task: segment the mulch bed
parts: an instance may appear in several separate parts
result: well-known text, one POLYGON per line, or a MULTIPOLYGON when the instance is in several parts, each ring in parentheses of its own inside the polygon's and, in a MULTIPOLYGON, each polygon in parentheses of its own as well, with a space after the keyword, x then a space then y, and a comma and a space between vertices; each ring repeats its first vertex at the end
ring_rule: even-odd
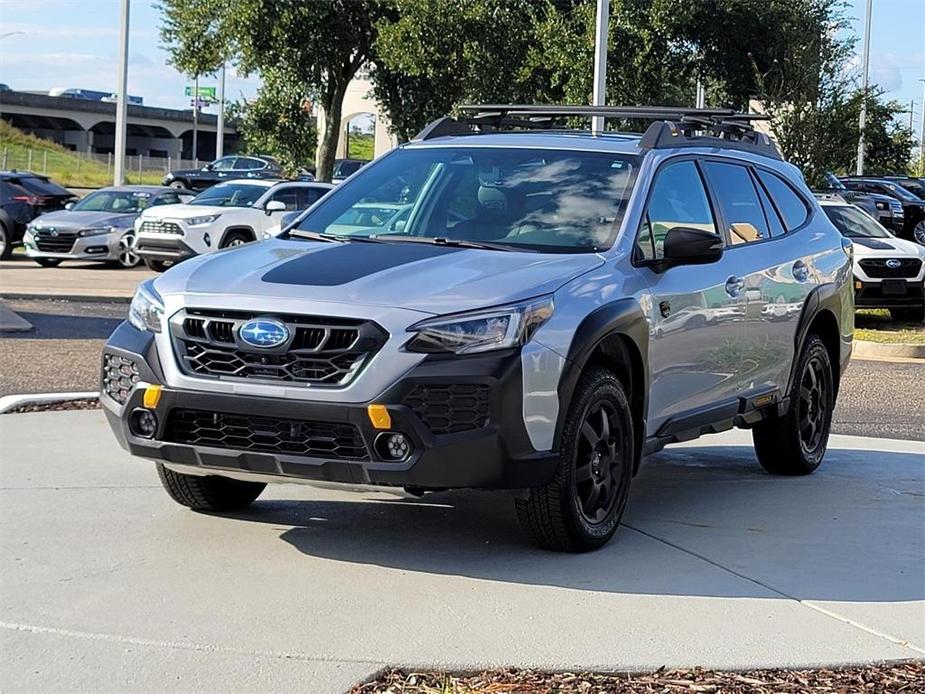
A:
POLYGON ((474 675, 458 675, 428 672, 416 673, 393 670, 383 673, 373 681, 355 686, 351 694, 623 694, 650 693, 679 694, 687 692, 745 694, 797 693, 868 694, 886 692, 925 693, 925 661, 831 669, 793 670, 758 670, 743 672, 723 672, 699 669, 685 670, 659 670, 653 673, 640 675, 547 673, 515 670, 489 671, 474 675))
POLYGON ((79 410, 96 409, 100 407, 98 398, 88 398, 61 402, 32 404, 28 404, 16 407, 3 414, 10 414, 36 412, 51 411, 79 410))

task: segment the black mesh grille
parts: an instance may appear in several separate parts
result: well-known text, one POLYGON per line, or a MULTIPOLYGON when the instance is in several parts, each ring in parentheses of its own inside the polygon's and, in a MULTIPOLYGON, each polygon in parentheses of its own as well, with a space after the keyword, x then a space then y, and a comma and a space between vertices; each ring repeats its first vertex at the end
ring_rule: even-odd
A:
POLYGON ((61 234, 55 235, 47 231, 41 231, 33 235, 34 240, 38 249, 45 252, 66 253, 71 251, 76 241, 77 237, 76 233, 61 234))
POLYGON ((403 404, 410 408, 434 434, 439 435, 478 429, 487 425, 490 414, 490 387, 483 384, 428 384, 416 386, 403 400, 403 404))
POLYGON ((136 365, 133 360, 106 352, 103 356, 102 381, 102 391, 118 403, 123 404, 127 401, 132 389, 139 380, 139 373, 136 365))
POLYGON ((163 438, 171 442, 234 450, 267 452, 272 453, 330 459, 368 461, 368 452, 359 431, 351 424, 296 420, 185 409, 174 409, 169 414, 163 438))
POLYGON ((913 278, 917 276, 920 270, 922 264, 921 260, 913 258, 893 259, 864 259, 859 261, 860 266, 869 277, 876 278, 913 278), (898 263, 897 267, 890 267, 888 263, 895 265, 898 263))

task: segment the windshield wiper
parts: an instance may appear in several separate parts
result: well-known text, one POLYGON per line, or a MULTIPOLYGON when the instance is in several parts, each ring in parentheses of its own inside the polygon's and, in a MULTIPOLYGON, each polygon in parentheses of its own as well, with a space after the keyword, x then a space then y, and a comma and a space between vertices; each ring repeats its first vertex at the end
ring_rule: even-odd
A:
POLYGON ((425 243, 433 245, 509 252, 515 251, 532 252, 536 252, 534 249, 515 247, 511 245, 486 242, 481 242, 462 239, 450 239, 443 237, 419 237, 391 235, 373 237, 385 241, 390 241, 421 243, 425 243))
POLYGON ((373 237, 362 237, 311 231, 297 229, 293 229, 288 232, 290 237, 305 238, 315 240, 339 243, 350 242, 385 243, 373 237))

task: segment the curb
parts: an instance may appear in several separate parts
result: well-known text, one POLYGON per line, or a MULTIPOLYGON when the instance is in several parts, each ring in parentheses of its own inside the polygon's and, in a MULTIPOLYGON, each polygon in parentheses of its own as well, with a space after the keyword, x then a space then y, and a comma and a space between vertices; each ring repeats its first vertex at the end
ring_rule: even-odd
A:
POLYGON ((73 294, 49 293, 10 292, 0 293, 0 300, 58 300, 74 302, 84 301, 94 303, 119 303, 130 304, 132 297, 122 296, 89 295, 73 294))
POLYGON ((865 357, 883 357, 888 358, 893 357, 911 359, 925 359, 925 344, 891 343, 883 343, 861 340, 855 340, 853 347, 853 355, 860 358, 865 357))
POLYGON ((75 392, 9 395, 0 397, 0 414, 3 414, 13 409, 24 405, 39 404, 50 404, 75 400, 94 399, 98 399, 99 395, 98 391, 91 392, 75 392))

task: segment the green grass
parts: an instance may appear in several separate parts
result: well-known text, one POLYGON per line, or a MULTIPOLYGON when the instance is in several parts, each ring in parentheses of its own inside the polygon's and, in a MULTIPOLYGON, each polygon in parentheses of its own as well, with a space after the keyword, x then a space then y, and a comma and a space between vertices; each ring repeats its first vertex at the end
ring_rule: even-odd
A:
POLYGON ((855 319, 855 339, 882 343, 905 344, 925 344, 925 325, 912 323, 893 321, 889 311, 882 309, 861 309, 856 312, 855 319))
POLYGON ((351 133, 349 138, 347 158, 370 160, 374 158, 374 133, 351 133))
MULTIPOLYGON (((78 159, 77 154, 54 142, 24 133, 0 119, 0 157, 5 156, 7 169, 30 170, 47 175, 62 185, 73 187, 97 187, 112 184, 112 174, 104 163, 83 158, 78 159), (29 153, 30 149, 32 153, 31 166, 29 164, 29 153)), ((150 183, 159 184, 164 176, 159 172, 143 172, 140 177, 137 172, 127 171, 126 183, 150 183)))

